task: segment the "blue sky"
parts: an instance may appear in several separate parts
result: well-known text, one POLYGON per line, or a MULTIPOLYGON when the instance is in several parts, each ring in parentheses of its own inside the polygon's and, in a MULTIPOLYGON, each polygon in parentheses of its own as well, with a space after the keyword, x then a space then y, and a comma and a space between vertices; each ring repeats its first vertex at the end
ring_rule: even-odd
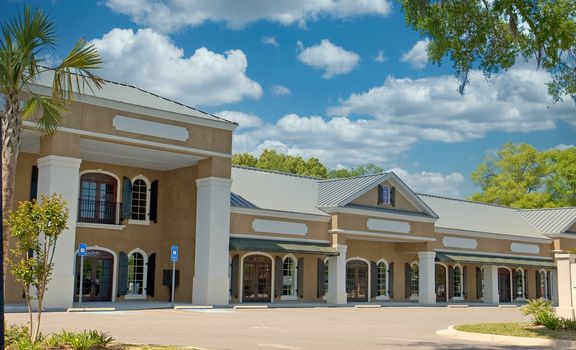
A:
POLYGON ((124 0, 73 1, 54 0, 50 1, 4 1, 0 6, 0 19, 5 19, 26 3, 42 8, 57 24, 60 44, 55 52, 46 54, 47 63, 58 61, 81 36, 94 42, 105 60, 105 69, 99 73, 108 79, 129 83, 238 122, 234 146, 235 151, 258 153, 266 147, 306 157, 315 156, 331 167, 346 167, 373 162, 387 169, 393 169, 417 191, 461 197, 469 195, 477 190, 470 181, 470 174, 487 153, 492 152, 507 142, 528 142, 541 149, 574 145, 576 132, 576 108, 570 100, 554 105, 546 94, 545 83, 550 77, 526 62, 487 81, 479 72, 472 72, 472 81, 464 96, 459 96, 448 60, 440 67, 426 63, 426 40, 405 26, 401 10, 397 2, 386 0, 309 0, 305 1, 233 0, 190 1, 124 0))

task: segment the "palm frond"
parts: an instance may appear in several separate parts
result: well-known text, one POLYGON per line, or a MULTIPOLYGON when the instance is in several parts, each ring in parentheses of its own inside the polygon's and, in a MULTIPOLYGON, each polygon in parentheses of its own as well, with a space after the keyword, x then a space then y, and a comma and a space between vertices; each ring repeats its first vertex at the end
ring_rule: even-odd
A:
POLYGON ((93 91, 93 84, 96 88, 100 89, 104 83, 103 79, 93 73, 91 70, 101 68, 102 60, 95 46, 84 39, 80 39, 59 66, 55 70, 52 92, 53 98, 59 99, 63 99, 69 102, 73 98, 73 94, 82 92, 86 87, 93 91))
POLYGON ((26 102, 23 109, 22 114, 24 120, 28 119, 39 113, 41 118, 38 118, 37 123, 38 127, 44 132, 50 134, 56 131, 63 121, 64 115, 67 111, 66 105, 63 101, 54 99, 50 97, 37 95, 32 95, 26 102))

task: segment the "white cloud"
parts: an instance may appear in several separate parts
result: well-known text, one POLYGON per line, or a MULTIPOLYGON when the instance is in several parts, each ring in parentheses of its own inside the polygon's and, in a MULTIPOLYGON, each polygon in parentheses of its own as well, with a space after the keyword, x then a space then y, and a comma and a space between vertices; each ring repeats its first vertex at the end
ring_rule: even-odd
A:
POLYGON ((323 79, 329 79, 336 75, 346 74, 356 68, 360 60, 359 55, 354 52, 345 50, 341 47, 335 45, 327 39, 324 39, 317 45, 305 48, 300 41, 296 44, 300 52, 297 57, 303 63, 318 69, 324 70, 323 79))
POLYGON ((456 198, 461 198, 462 196, 460 191, 465 181, 465 177, 459 172, 455 172, 448 174, 444 174, 437 172, 431 172, 423 171, 415 173, 411 173, 404 169, 400 168, 394 168, 387 171, 392 171, 397 175, 415 192, 420 193, 444 196, 456 198))
POLYGON ((101 38, 92 41, 104 59, 104 75, 115 81, 128 82, 137 86, 190 105, 214 105, 238 102, 247 98, 258 99, 262 94, 262 87, 246 75, 248 64, 245 54, 240 50, 230 50, 222 54, 213 52, 204 47, 198 49, 190 56, 185 56, 183 49, 176 46, 169 37, 150 29, 139 29, 136 33, 130 29, 121 29, 115 28, 101 38))
POLYGON ((320 17, 326 17, 342 19, 366 15, 377 15, 384 16, 390 13, 391 7, 389 0, 301 0, 281 1, 259 0, 240 1, 220 0, 190 0, 186 1, 178 0, 107 0, 105 4, 115 12, 127 15, 136 23, 154 28, 166 32, 174 31, 189 26, 198 26, 207 21, 218 22, 224 22, 230 28, 239 29, 250 23, 263 20, 289 25, 296 24, 300 27, 305 27, 307 21, 314 21, 320 17))
POLYGON ((374 57, 374 61, 378 63, 383 63, 388 61, 388 59, 385 55, 383 50, 382 49, 378 49, 377 51, 377 55, 374 57))
POLYGON ((284 96, 289 95, 291 94, 291 90, 288 88, 282 85, 273 85, 271 89, 272 93, 276 96, 284 96))
POLYGON ((401 60, 403 62, 409 63, 413 68, 417 69, 421 69, 425 68, 428 61, 427 50, 429 42, 427 38, 419 41, 407 52, 402 55, 401 60))
POLYGON ((561 150, 561 151, 564 150, 576 147, 576 145, 570 144, 559 144, 552 148, 554 149, 561 150))
POLYGON ((272 46, 277 48, 280 46, 275 36, 266 36, 262 38, 261 41, 263 44, 272 46))
POLYGON ((237 111, 232 111, 226 110, 219 112, 215 113, 216 115, 225 119, 231 121, 235 122, 239 124, 238 128, 236 130, 252 128, 263 126, 263 122, 257 115, 245 113, 237 111))
POLYGON ((574 106, 570 100, 553 105, 547 93, 545 83, 550 77, 547 73, 523 68, 496 74, 490 84, 485 82, 480 71, 471 72, 471 82, 463 97, 457 93, 458 82, 451 76, 441 76, 416 79, 388 77, 383 85, 350 96, 328 110, 327 116, 287 114, 273 123, 267 123, 257 128, 239 132, 234 141, 234 152, 257 152, 267 147, 274 147, 290 154, 298 154, 306 157, 315 156, 331 167, 342 165, 347 166, 370 163, 385 164, 398 160, 419 141, 427 141, 455 143, 482 138, 493 132, 526 132, 554 129, 559 121, 569 121, 573 119, 574 106))

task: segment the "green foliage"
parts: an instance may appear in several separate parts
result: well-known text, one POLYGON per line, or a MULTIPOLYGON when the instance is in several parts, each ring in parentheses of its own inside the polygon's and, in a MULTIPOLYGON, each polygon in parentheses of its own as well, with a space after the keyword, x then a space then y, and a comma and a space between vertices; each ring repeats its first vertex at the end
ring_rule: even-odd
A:
POLYGON ((43 298, 53 270, 53 260, 58 237, 66 228, 69 211, 61 195, 55 194, 51 196, 42 195, 40 203, 33 201, 20 202, 17 210, 11 213, 6 223, 11 237, 15 238, 15 248, 11 250, 11 255, 8 259, 11 274, 15 277, 16 281, 23 286, 25 298, 28 306, 30 325, 30 339, 34 342, 38 339, 42 312, 43 298), (32 309, 33 300, 37 300, 38 310, 35 329, 33 324, 32 309), (29 251, 33 252, 33 257, 29 256, 29 251))
POLYGON ((369 164, 364 166, 357 166, 349 169, 345 168, 329 169, 316 158, 312 157, 306 160, 299 156, 293 156, 279 153, 273 150, 265 149, 259 157, 254 156, 248 153, 242 153, 233 155, 232 160, 232 164, 236 165, 256 168, 260 169, 276 171, 300 175, 322 178, 339 178, 381 173, 384 172, 382 168, 373 164, 369 164))
POLYGON ((57 334, 53 334, 47 337, 44 341, 44 345, 49 348, 66 347, 70 347, 75 350, 88 350, 105 349, 109 347, 114 340, 114 339, 106 334, 106 333, 94 330, 87 330, 80 332, 75 332, 63 331, 57 334))
POLYGON ((28 349, 31 345, 31 341, 29 335, 29 329, 25 326, 12 325, 5 327, 5 344, 8 348, 21 349, 28 349))
POLYGON ((561 328, 568 331, 576 331, 576 319, 570 318, 561 317, 560 319, 561 323, 561 328))
POLYGON ((572 206, 576 205, 576 148, 570 148, 563 150, 554 150, 538 151, 533 146, 526 144, 515 144, 507 143, 496 154, 487 156, 472 174, 472 182, 481 187, 482 191, 471 196, 471 200, 520 208, 534 208, 572 206))
POLYGON ((436 1, 430 0, 402 0, 406 24, 429 38, 428 55, 430 61, 440 64, 444 57, 448 57, 452 62, 455 73, 460 82, 459 90, 461 94, 469 80, 469 72, 473 69, 480 69, 486 77, 501 70, 509 69, 519 60, 534 60, 537 66, 546 69, 553 75, 554 79, 548 86, 549 92, 556 101, 567 95, 576 98, 576 9, 576 2, 572 0, 521 0, 517 1, 505 0, 436 1))
POLYGON ((534 324, 539 325, 538 321, 546 314, 550 314, 554 315, 554 310, 552 306, 552 302, 548 300, 541 298, 538 299, 533 299, 529 300, 527 304, 523 306, 520 310, 523 314, 527 316, 531 316, 534 324))

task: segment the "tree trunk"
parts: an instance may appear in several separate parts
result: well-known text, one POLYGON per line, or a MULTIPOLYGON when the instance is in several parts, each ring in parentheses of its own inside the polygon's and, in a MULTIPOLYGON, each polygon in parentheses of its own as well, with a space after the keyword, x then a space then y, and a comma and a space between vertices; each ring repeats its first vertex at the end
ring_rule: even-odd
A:
MULTIPOLYGON (((2 214, 3 224, 3 246, 4 258, 6 258, 9 252, 9 234, 8 227, 5 223, 9 216, 9 212, 13 209, 13 202, 15 181, 17 157, 20 148, 22 127, 21 114, 20 106, 22 101, 18 95, 14 94, 7 94, 5 98, 6 104, 5 103, 6 110, 2 119, 2 206, 3 210, 2 214)), ((4 271, 6 274, 6 260, 4 260, 4 271)), ((4 275, 4 281, 6 280, 4 275)))

